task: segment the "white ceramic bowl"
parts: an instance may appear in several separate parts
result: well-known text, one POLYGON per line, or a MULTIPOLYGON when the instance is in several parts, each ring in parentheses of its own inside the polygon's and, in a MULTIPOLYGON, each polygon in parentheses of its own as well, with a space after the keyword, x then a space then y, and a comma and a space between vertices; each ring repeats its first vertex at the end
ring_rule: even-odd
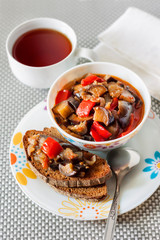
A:
POLYGON ((88 63, 77 66, 65 72, 55 80, 50 89, 48 95, 47 103, 48 113, 53 123, 53 126, 58 129, 58 130, 68 141, 77 146, 81 148, 86 150, 90 149, 95 150, 100 150, 104 151, 108 149, 111 149, 119 147, 126 143, 130 139, 140 130, 147 118, 150 110, 151 104, 151 98, 147 88, 141 78, 134 73, 130 70, 120 65, 115 64, 106 62, 95 62, 91 63, 88 63), (55 99, 58 91, 62 89, 66 84, 76 78, 80 78, 87 73, 107 74, 116 76, 129 83, 137 89, 140 93, 144 101, 145 107, 144 115, 142 120, 140 124, 132 131, 128 134, 120 138, 112 140, 101 142, 96 142, 84 140, 74 137, 63 130, 60 127, 57 123, 54 118, 54 114, 52 113, 52 109, 55 104, 55 99))

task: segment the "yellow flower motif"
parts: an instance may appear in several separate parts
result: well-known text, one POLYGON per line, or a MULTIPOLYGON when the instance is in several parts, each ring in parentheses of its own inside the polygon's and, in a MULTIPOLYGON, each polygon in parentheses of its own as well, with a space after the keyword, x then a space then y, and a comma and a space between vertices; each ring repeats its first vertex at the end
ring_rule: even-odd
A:
POLYGON ((20 172, 17 172, 16 174, 16 178, 18 182, 22 185, 27 185, 27 180, 25 176, 20 172))
POLYGON ((160 169, 160 162, 157 163, 157 168, 160 169))
POLYGON ((22 185, 27 185, 27 179, 26 177, 33 179, 36 179, 37 177, 34 172, 30 169, 30 167, 28 163, 26 163, 27 168, 23 168, 22 171, 24 173, 18 172, 16 174, 16 178, 18 182, 22 185))
POLYGON ((91 202, 78 199, 69 198, 69 196, 67 201, 62 201, 62 207, 58 209, 59 213, 65 216, 69 216, 71 217, 85 219, 89 217, 90 216, 94 216, 95 219, 99 219, 107 217, 109 212, 112 201, 112 197, 111 199, 109 195, 102 201, 98 202, 91 202))
POLYGON ((20 148, 24 149, 23 148, 22 135, 22 134, 23 133, 19 132, 15 134, 13 138, 13 144, 16 145, 20 144, 20 148))
POLYGON ((30 178, 35 179, 37 178, 35 174, 32 170, 27 168, 23 168, 22 171, 24 174, 26 176, 30 178))

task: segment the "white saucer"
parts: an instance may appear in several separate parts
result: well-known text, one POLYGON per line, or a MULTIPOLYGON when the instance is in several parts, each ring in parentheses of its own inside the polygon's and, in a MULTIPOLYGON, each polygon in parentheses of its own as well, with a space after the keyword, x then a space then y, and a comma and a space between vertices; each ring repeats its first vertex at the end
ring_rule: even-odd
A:
MULTIPOLYGON (((80 220, 91 220, 104 219, 108 217, 108 214, 112 201, 115 183, 113 178, 108 181, 108 197, 104 200, 98 203, 89 202, 77 199, 67 197, 55 192, 53 189, 40 179, 36 177, 34 173, 29 168, 26 161, 24 150, 23 151, 22 137, 25 132, 30 129, 43 130, 44 127, 51 127, 52 125, 46 110, 46 102, 44 101, 37 105, 27 113, 18 125, 14 132, 10 146, 10 159, 12 172, 17 182, 22 190, 30 199, 41 207, 53 213, 63 217, 80 220)), ((121 190, 119 214, 122 214, 133 209, 142 203, 150 197, 158 187, 160 183, 160 153, 158 152, 160 149, 160 121, 151 110, 149 117, 141 131, 125 145, 131 147, 140 152, 141 156, 140 165, 127 175, 122 183, 121 190)), ((107 153, 97 152, 98 155, 105 157, 107 153)))

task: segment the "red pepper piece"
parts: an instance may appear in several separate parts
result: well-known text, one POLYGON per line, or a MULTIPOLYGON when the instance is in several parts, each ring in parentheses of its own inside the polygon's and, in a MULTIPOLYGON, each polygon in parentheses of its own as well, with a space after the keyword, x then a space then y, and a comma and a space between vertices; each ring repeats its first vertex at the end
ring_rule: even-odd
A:
POLYGON ((43 160, 42 165, 44 169, 47 169, 48 167, 49 162, 49 158, 46 156, 47 157, 43 160))
POLYGON ((95 75, 89 75, 89 76, 81 80, 81 82, 82 86, 86 86, 94 82, 95 81, 101 82, 106 81, 102 78, 98 77, 95 75))
POLYGON ((111 103, 109 111, 110 110, 111 111, 115 109, 118 105, 118 98, 115 97, 115 99, 114 97, 111 103))
POLYGON ((88 117, 90 112, 96 103, 89 100, 85 101, 87 100, 82 100, 82 101, 79 105, 76 111, 76 114, 80 117, 88 117))
POLYGON ((119 135, 118 137, 122 137, 126 135, 131 132, 134 128, 134 114, 132 113, 130 118, 130 122, 126 130, 119 135))
POLYGON ((96 121, 94 121, 92 127, 93 125, 93 127, 99 135, 103 137, 104 139, 105 137, 105 140, 109 138, 112 134, 107 130, 100 124, 96 121))
POLYGON ((95 141, 100 142, 100 141, 104 141, 107 140, 100 135, 98 133, 94 127, 93 128, 93 124, 90 131, 90 135, 94 138, 95 141))
POLYGON ((71 95, 71 92, 68 90, 62 90, 60 91, 59 91, 57 95, 55 100, 55 104, 57 104, 63 101, 68 99, 71 95))
POLYGON ((48 137, 44 142, 41 148, 44 153, 51 159, 52 159, 58 155, 63 149, 59 143, 52 138, 50 137, 48 137))

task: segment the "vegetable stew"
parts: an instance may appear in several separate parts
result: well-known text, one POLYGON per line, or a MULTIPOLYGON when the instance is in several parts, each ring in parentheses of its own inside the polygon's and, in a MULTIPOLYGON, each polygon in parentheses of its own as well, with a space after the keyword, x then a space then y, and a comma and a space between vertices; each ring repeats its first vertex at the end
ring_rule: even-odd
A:
POLYGON ((95 74, 89 73, 80 79, 71 81, 70 83, 65 85, 63 89, 59 91, 56 97, 56 103, 52 110, 56 120, 60 127, 72 136, 85 140, 92 141, 105 141, 115 139, 124 136, 129 133, 134 129, 135 129, 142 119, 144 114, 144 102, 139 92, 132 85, 117 77, 109 75, 95 74))

